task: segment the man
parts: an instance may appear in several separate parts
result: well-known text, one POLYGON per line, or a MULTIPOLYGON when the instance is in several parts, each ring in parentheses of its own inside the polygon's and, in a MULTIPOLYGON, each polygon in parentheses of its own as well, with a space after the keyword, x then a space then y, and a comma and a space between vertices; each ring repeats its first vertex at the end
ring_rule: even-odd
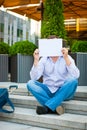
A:
POLYGON ((76 66, 74 61, 71 56, 68 55, 68 51, 66 48, 62 48, 62 56, 57 56, 45 57, 39 58, 39 50, 37 49, 35 50, 33 55, 34 57, 34 62, 30 72, 31 80, 27 83, 27 87, 28 89, 34 96, 42 106, 37 106, 36 112, 38 113, 36 114, 58 113, 56 114, 60 115, 64 113, 64 109, 62 105, 62 102, 66 100, 69 100, 73 98, 75 92, 78 85, 78 79, 80 74, 79 70, 76 66), (42 83, 38 81, 37 81, 41 76, 43 77, 43 81, 42 83))

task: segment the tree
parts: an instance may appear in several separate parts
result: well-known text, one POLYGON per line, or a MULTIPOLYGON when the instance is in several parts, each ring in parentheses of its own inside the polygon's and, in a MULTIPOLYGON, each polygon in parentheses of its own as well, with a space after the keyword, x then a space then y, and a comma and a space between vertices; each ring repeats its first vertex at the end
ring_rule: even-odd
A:
POLYGON ((47 0, 44 2, 44 6, 43 17, 41 27, 41 36, 42 38, 46 38, 50 35, 55 35, 65 39, 66 35, 66 33, 64 23, 63 9, 63 5, 61 0, 47 0))

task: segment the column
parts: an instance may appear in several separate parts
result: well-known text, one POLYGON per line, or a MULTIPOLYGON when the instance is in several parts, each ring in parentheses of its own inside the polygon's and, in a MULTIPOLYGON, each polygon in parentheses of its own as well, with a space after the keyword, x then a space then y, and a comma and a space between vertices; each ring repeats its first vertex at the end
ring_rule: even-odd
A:
POLYGON ((23 21, 23 40, 26 40, 26 21, 23 21))
POLYGON ((8 43, 8 17, 6 16, 4 16, 4 42, 7 43, 8 43))
POLYGON ((14 19, 13 24, 13 42, 14 44, 17 40, 17 19, 14 19))

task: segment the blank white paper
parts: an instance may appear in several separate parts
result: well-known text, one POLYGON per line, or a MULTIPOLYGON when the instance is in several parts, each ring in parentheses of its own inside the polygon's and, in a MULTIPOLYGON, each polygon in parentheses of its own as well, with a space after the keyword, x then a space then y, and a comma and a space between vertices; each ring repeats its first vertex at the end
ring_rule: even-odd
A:
POLYGON ((52 56, 61 56, 62 54, 61 50, 62 48, 62 39, 60 38, 58 39, 39 39, 39 55, 43 57, 52 56))

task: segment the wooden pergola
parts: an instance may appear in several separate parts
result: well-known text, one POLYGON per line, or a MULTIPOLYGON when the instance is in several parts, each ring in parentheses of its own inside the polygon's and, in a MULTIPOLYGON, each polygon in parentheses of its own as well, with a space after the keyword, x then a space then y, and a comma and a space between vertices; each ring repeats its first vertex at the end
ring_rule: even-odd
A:
MULTIPOLYGON (((26 15, 28 17, 38 21, 41 20, 41 13, 42 7, 41 9, 42 5, 41 7, 42 2, 44 3, 45 0, 40 0, 42 1, 38 0, 14 0, 16 1, 10 0, 0 0, 0 6, 4 5, 3 6, 4 8, 8 8, 6 9, 17 13, 22 15, 26 15)), ((87 18, 87 0, 62 0, 64 7, 64 18, 66 19, 75 18, 73 19, 80 18, 87 18)))

